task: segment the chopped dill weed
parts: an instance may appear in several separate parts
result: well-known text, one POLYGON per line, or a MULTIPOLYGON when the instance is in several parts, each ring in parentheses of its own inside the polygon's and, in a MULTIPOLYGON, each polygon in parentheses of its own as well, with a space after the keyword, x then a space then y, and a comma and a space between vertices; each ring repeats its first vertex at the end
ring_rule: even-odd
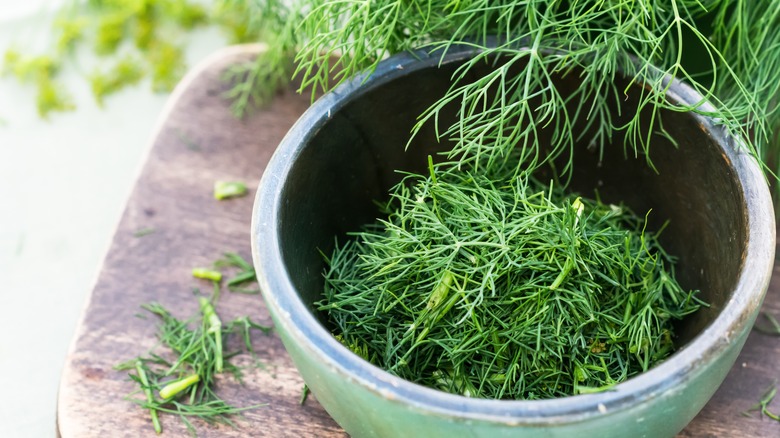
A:
POLYGON ((307 384, 304 384, 302 390, 301 397, 299 403, 300 405, 304 405, 309 396, 310 390, 307 384))
POLYGON ((245 196, 247 193, 247 187, 243 182, 235 181, 215 181, 214 186, 214 198, 218 200, 222 200, 230 198, 245 196))
POLYGON ((200 323, 194 317, 187 320, 179 320, 158 303, 143 305, 144 309, 160 318, 158 336, 162 344, 172 350, 175 358, 152 352, 117 365, 114 369, 130 371, 129 377, 139 385, 139 389, 125 398, 149 411, 154 429, 158 434, 163 431, 158 417, 163 414, 177 414, 191 433, 196 434, 191 419, 198 418, 210 424, 219 423, 236 427, 231 417, 245 411, 266 405, 256 405, 244 407, 235 407, 222 400, 215 392, 215 379, 222 371, 230 373, 240 381, 242 370, 230 363, 228 359, 246 351, 256 356, 251 344, 250 331, 256 329, 268 334, 267 328, 251 321, 246 317, 239 318, 225 325, 221 323, 211 302, 202 296, 199 300, 201 309, 200 323), (245 351, 222 352, 222 345, 228 336, 237 336, 244 341, 245 351), (140 393, 144 398, 137 398, 140 393))
POLYGON ((451 163, 430 167, 430 176, 410 175, 392 189, 384 213, 388 215, 337 246, 326 262, 324 298, 315 305, 327 313, 337 339, 359 356, 401 378, 452 393, 491 399, 544 399, 605 390, 661 362, 674 350, 672 322, 700 308, 695 291, 685 291, 673 278, 673 259, 660 247, 656 235, 645 230, 645 221, 623 206, 607 205, 563 192, 562 188, 514 175, 513 165, 500 172, 495 166, 472 173, 467 167, 451 163))
POLYGON ((144 72, 138 61, 131 57, 125 57, 116 64, 109 72, 105 73, 96 72, 89 77, 93 94, 99 107, 103 107, 105 97, 115 93, 128 86, 136 84, 143 78, 144 72))
POLYGON ((220 282, 222 278, 222 274, 218 271, 213 270, 206 268, 193 268, 192 273, 193 277, 197 278, 210 280, 216 282, 220 282))

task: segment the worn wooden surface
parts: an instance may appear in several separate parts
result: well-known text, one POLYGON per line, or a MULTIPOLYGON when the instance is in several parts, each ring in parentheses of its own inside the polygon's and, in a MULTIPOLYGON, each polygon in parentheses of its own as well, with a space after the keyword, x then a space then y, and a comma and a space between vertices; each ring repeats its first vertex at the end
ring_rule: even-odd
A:
MULTIPOLYGON (((300 113, 308 106, 308 99, 290 91, 279 94, 272 105, 241 121, 233 118, 222 95, 227 86, 218 78, 226 66, 248 59, 257 49, 249 47, 222 51, 190 75, 175 92, 128 203, 81 320, 63 370, 58 403, 57 430, 65 438, 154 436, 148 414, 122 398, 136 388, 124 372, 113 371, 113 365, 141 354, 155 345, 155 320, 136 318, 140 305, 156 300, 183 318, 198 312, 192 287, 209 289, 209 285, 191 278, 192 267, 209 265, 225 251, 235 251, 250 259, 250 222, 254 191, 273 150, 300 113), (213 200, 212 191, 214 180, 244 180, 251 189, 250 196, 226 201, 213 200), (154 232, 138 238, 136 232, 150 228, 154 232)), ((219 381, 219 393, 228 401, 240 407, 267 402, 267 406, 246 412, 236 429, 194 421, 199 437, 302 436, 328 437, 345 435, 311 395, 303 407, 299 403, 303 383, 277 336, 255 336, 254 345, 265 368, 247 370, 243 387, 228 377, 219 381)), ((701 413, 680 435, 686 437, 780 437, 780 423, 764 417, 745 418, 741 413, 755 403, 774 380, 780 378, 780 338, 753 332, 724 384, 701 413)), ((224 293, 217 308, 225 321, 244 314, 270 326, 271 320, 260 296, 224 293)), ((780 265, 776 270, 763 310, 780 316, 780 265)), ((177 417, 163 415, 164 437, 189 435, 177 417)), ((235 362, 248 365, 251 359, 240 355, 235 362)), ((780 411, 780 399, 773 403, 774 411, 780 411)))

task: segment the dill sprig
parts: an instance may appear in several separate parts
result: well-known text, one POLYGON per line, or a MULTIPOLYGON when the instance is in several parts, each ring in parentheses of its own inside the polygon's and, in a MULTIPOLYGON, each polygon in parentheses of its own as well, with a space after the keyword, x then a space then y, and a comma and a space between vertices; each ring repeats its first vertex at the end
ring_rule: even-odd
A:
POLYGON ((294 69, 293 59, 299 46, 299 27, 302 16, 301 8, 303 4, 296 1, 288 2, 281 0, 263 0, 251 2, 244 0, 224 0, 222 8, 239 14, 243 26, 233 26, 234 29, 253 29, 253 41, 265 41, 267 47, 253 60, 238 63, 228 68, 222 76, 222 80, 232 85, 224 96, 231 101, 231 110, 236 117, 243 117, 248 111, 269 101, 275 93, 290 82, 294 69))
MULTIPOLYGON (((626 132, 626 148, 637 154, 648 152, 653 134, 664 131, 658 116, 660 109, 708 113, 734 135, 745 140, 753 154, 764 154, 771 127, 777 124, 778 69, 773 68, 780 43, 780 8, 749 0, 672 0, 564 1, 530 0, 417 1, 305 0, 305 14, 300 29, 301 46, 297 58, 303 86, 332 89, 331 75, 337 84, 359 72, 371 71, 388 55, 411 49, 437 50, 444 55, 455 46, 473 47, 475 54, 453 76, 453 87, 421 116, 415 132, 425 123, 439 124, 439 112, 450 102, 459 107, 458 119, 452 126, 436 126, 442 138, 455 143, 449 157, 500 165, 519 144, 526 152, 519 170, 529 173, 572 148, 586 132, 592 145, 603 149, 618 131, 626 132), (644 87, 635 112, 620 120, 612 118, 609 107, 625 99, 625 88, 614 79, 624 77, 644 87), (686 82, 703 96, 703 101, 688 105, 670 103, 665 97, 670 85, 669 76, 686 82), (578 74, 578 89, 561 91, 556 83, 558 76, 578 74), (588 120, 587 130, 573 130, 574 120, 588 120), (487 73, 476 73, 485 63, 496 67, 487 73), (703 110, 704 99, 714 104, 714 112, 703 110), (542 134, 544 126, 553 134, 551 140, 542 134)), ((572 169, 569 162, 563 173, 572 169)))
POLYGON ((246 184, 240 181, 221 181, 219 180, 214 182, 214 191, 213 189, 214 198, 218 200, 223 200, 231 198, 240 197, 245 196, 248 192, 246 184))
POLYGON ((170 413, 178 415, 191 433, 196 434, 191 418, 198 418, 210 424, 220 423, 235 426, 231 416, 266 405, 262 404, 244 407, 234 407, 223 400, 215 392, 216 376, 223 372, 229 372, 240 380, 242 372, 238 367, 229 362, 229 358, 246 351, 256 358, 251 342, 251 332, 258 329, 267 335, 271 329, 253 322, 247 317, 238 318, 226 324, 222 323, 210 300, 200 296, 199 302, 201 310, 200 317, 181 320, 173 316, 168 310, 158 303, 144 304, 143 308, 160 319, 158 335, 161 344, 170 349, 173 354, 165 356, 152 352, 117 365, 115 369, 131 371, 128 376, 139 385, 139 390, 128 395, 127 399, 145 409, 149 409, 154 429, 159 434, 162 430, 159 420, 159 413, 170 413), (242 340, 245 350, 226 352, 222 348, 228 337, 236 335, 242 340), (137 393, 143 393, 143 398, 136 398, 137 393))
POLYGON ((329 316, 336 338, 361 357, 402 378, 445 391, 475 397, 502 399, 542 399, 603 390, 650 368, 675 350, 672 322, 700 308, 694 291, 686 291, 674 280, 673 259, 659 246, 657 235, 645 230, 645 221, 623 206, 602 204, 513 173, 512 166, 479 170, 446 162, 430 169, 430 175, 410 175, 392 189, 384 211, 388 215, 338 246, 327 259, 324 299, 316 305, 329 316))

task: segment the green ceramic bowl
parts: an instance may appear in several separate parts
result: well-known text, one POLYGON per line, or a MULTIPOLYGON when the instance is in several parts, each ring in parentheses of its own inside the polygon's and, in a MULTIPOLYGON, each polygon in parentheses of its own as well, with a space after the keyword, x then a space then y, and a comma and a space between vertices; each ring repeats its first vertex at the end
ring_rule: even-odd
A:
MULTIPOLYGON (((755 161, 708 118, 691 113, 665 112, 660 117, 677 146, 658 138, 652 146, 652 160, 658 172, 649 169, 644 158, 624 157, 621 139, 616 138, 614 149, 605 151, 603 161, 584 144, 576 148, 574 186, 585 194, 598 187, 603 200, 624 201, 636 211, 654 210, 653 217, 671 220, 663 235, 665 247, 679 258, 677 274, 684 287, 701 289, 701 297, 711 305, 679 324, 679 350, 658 366, 605 392, 539 401, 514 401, 475 399, 444 393, 399 379, 357 357, 332 337, 323 317, 311 307, 323 290, 323 259, 318 251, 331 252, 335 238, 377 218, 373 200, 382 199, 399 177, 397 169, 421 171, 435 143, 433 130, 424 131, 405 153, 406 138, 418 115, 448 89, 450 74, 473 53, 452 50, 446 56, 400 55, 384 61, 370 77, 357 77, 322 97, 300 118, 279 146, 262 177, 255 204, 252 229, 254 260, 264 297, 284 344, 309 387, 332 417, 352 436, 419 437, 473 437, 670 436, 681 430, 700 410, 722 382, 741 349, 762 302, 774 261, 775 229, 772 204, 765 181, 755 161)), ((673 80, 667 97, 671 102, 694 103, 702 99, 688 87, 673 80)), ((631 113, 642 87, 630 85, 622 113, 631 113)), ((560 88, 574 90, 579 83, 575 72, 560 79, 560 88)))

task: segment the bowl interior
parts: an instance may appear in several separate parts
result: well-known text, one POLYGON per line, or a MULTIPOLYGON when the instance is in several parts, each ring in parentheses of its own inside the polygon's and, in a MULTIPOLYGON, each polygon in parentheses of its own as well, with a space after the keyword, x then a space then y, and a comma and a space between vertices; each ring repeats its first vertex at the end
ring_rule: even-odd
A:
MULTIPOLYGON (((379 216, 373 201, 385 199, 389 188, 402 178, 397 170, 424 172, 428 157, 447 148, 446 142, 437 143, 433 126, 426 126, 406 150, 409 134, 419 115, 450 87, 449 78, 462 61, 457 58, 439 66, 434 62, 411 69, 378 71, 369 82, 353 90, 352 97, 331 108, 316 128, 307 132, 282 188, 278 233, 284 265, 303 302, 311 309, 322 293, 324 263, 320 252, 331 253, 336 237, 343 241, 347 232, 354 231, 379 216)), ((624 139, 618 134, 602 153, 589 147, 589 136, 585 134, 573 150, 575 166, 571 187, 585 196, 593 196, 596 189, 604 202, 624 202, 639 215, 651 210, 649 228, 659 228, 667 219, 669 223, 662 235, 662 242, 669 253, 678 257, 676 274, 683 287, 701 290, 700 297, 710 305, 680 323, 677 331, 679 347, 689 341, 713 321, 727 301, 738 279, 747 245, 747 214, 739 180, 718 143, 722 138, 715 137, 703 118, 690 113, 662 111, 660 121, 676 145, 662 135, 653 135, 650 157, 655 168, 649 167, 645 157, 624 150, 624 139)), ((617 121, 632 113, 643 90, 640 85, 630 85, 620 109, 612 108, 612 117, 617 121)), ((575 71, 556 79, 563 93, 575 91, 581 80, 575 71)), ((444 111, 441 126, 448 126, 455 109, 444 111)), ((588 133, 587 121, 582 119, 581 131, 588 133)), ((325 326, 327 318, 312 311, 325 326)))

